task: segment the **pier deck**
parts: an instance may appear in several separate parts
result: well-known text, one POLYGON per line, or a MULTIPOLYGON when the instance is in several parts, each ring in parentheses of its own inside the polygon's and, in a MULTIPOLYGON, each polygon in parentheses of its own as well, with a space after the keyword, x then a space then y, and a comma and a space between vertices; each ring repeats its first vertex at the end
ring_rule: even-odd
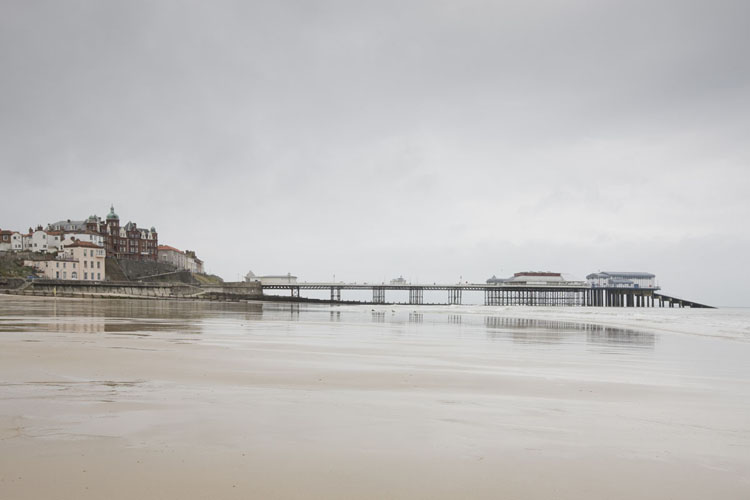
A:
POLYGON ((408 303, 415 305, 424 304, 424 291, 448 291, 446 304, 461 304, 463 291, 483 291, 485 305, 569 306, 602 307, 712 307, 703 304, 671 297, 657 293, 658 288, 592 287, 589 283, 578 281, 536 284, 522 283, 487 284, 481 283, 439 284, 408 284, 317 282, 261 284, 262 290, 288 290, 293 298, 300 297, 300 290, 330 290, 330 302, 341 302, 341 290, 372 290, 372 304, 386 304, 386 291, 408 291, 408 303))

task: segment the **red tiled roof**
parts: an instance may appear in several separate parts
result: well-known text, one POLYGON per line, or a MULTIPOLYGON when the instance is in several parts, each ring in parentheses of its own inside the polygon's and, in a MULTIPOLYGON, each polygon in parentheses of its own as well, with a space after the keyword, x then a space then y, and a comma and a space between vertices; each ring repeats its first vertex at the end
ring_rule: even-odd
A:
POLYGON ((160 251, 175 251, 173 252, 183 253, 183 252, 171 246, 165 245, 160 245, 156 248, 160 251))
POLYGON ((103 249, 103 247, 87 241, 75 241, 74 243, 66 245, 67 248, 74 247, 81 247, 92 248, 103 249))

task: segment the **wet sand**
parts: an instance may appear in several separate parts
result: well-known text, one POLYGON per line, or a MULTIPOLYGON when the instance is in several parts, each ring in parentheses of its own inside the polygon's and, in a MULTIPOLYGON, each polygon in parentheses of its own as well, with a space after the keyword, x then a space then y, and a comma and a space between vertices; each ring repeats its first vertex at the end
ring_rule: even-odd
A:
POLYGON ((612 498, 744 499, 750 497, 750 344, 742 335, 743 316, 718 310, 697 335, 692 311, 640 312, 637 320, 607 312, 455 307, 436 309, 305 306, 21 298, 0 296, 0 499, 265 498, 612 498), (708 331, 713 317, 719 325, 729 313, 738 329, 733 335, 708 331))

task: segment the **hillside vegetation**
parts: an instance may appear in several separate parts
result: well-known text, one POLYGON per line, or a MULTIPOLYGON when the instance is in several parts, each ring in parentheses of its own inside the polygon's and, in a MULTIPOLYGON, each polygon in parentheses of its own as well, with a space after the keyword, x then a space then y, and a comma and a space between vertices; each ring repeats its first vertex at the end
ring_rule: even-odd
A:
POLYGON ((31 275, 35 275, 34 269, 23 265, 23 258, 15 254, 9 253, 7 254, 0 255, 0 277, 7 278, 25 278, 31 275))

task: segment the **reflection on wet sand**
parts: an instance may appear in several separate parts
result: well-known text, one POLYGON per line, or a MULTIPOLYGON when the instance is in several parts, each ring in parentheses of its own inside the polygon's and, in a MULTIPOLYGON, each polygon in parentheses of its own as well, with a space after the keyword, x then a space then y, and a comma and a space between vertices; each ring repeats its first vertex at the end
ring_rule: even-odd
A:
POLYGON ((126 335, 143 336, 161 332, 170 332, 194 335, 200 334, 204 326, 201 320, 224 316, 228 313, 243 314, 245 320, 256 320, 262 317, 263 305, 259 303, 238 303, 220 304, 208 302, 162 301, 140 300, 98 300, 52 299, 43 301, 29 301, 28 309, 34 316, 0 318, 0 331, 41 331, 63 333, 105 333, 126 335))
POLYGON ((572 334, 585 333, 587 342, 594 344, 601 344, 615 346, 646 347, 653 347, 655 343, 655 337, 653 333, 643 331, 606 326, 588 323, 522 318, 487 316, 484 321, 488 331, 488 337, 492 339, 502 339, 511 338, 514 342, 525 343, 556 343, 569 341, 572 334))
POLYGON ((424 319, 424 314, 416 312, 410 312, 409 315, 409 323, 423 323, 424 319))
MULTIPOLYGON (((201 334, 213 319, 233 317, 246 321, 299 321, 301 312, 315 316, 317 308, 301 308, 299 304, 267 303, 252 302, 236 303, 120 300, 83 300, 87 307, 81 307, 82 301, 66 299, 54 300, 33 302, 29 306, 31 317, 0 319, 0 332, 25 330, 70 333, 107 333, 115 335, 147 336, 158 333, 177 333, 193 336, 201 334)), ((587 343, 614 346, 653 347, 656 337, 650 332, 577 322, 498 316, 484 316, 484 324, 489 340, 510 340, 520 343, 556 343, 569 341, 572 334, 585 333, 587 343)), ((475 315, 427 313, 411 311, 372 309, 370 320, 374 323, 409 324, 423 324, 427 315, 434 326, 442 324, 469 328, 483 317, 475 315)), ((351 317, 353 313, 343 313, 339 310, 329 310, 326 319, 331 322, 341 322, 343 318, 351 317)))

